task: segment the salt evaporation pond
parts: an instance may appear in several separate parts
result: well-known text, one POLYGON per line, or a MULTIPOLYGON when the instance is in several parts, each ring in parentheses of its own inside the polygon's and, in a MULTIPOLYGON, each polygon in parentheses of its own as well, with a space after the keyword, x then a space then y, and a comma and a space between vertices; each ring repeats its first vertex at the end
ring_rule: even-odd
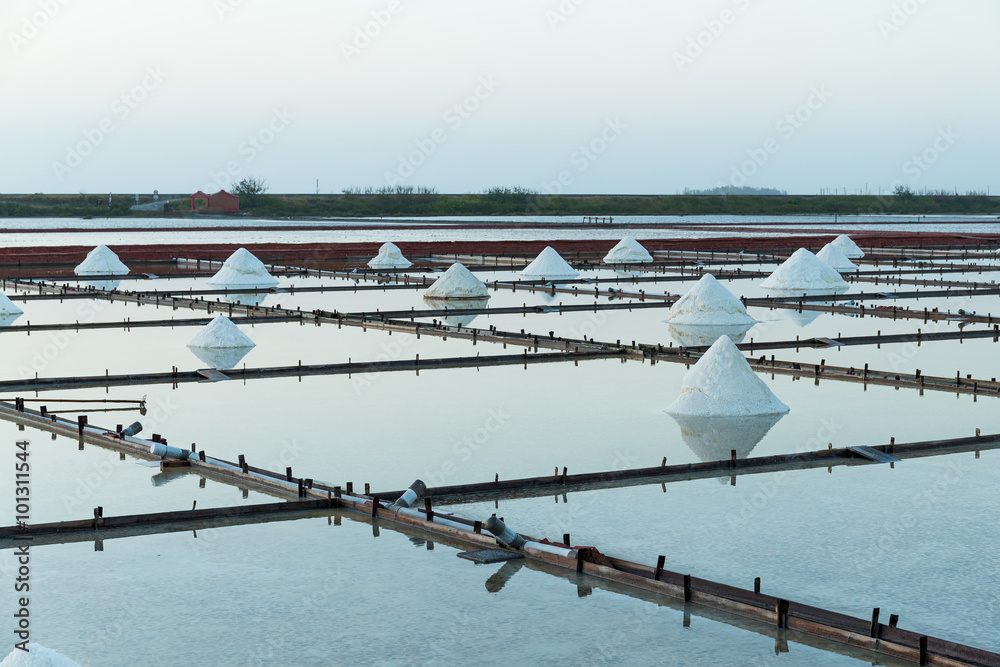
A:
MULTIPOLYGON (((690 628, 680 606, 661 606, 527 566, 475 566, 455 558, 455 549, 385 529, 374 537, 369 524, 323 518, 104 541, 102 552, 89 542, 35 549, 37 639, 83 664, 224 664, 365 662, 438 664, 507 662, 488 648, 516 638, 519 651, 537 663, 663 662, 665 645, 676 664, 858 664, 850 649, 821 650, 793 642, 778 656, 770 628, 692 607, 690 628), (420 609, 413 622, 374 623, 392 610, 420 609), (175 636, 199 636, 200 642, 177 642, 175 636)), ((997 572, 983 555, 996 543, 1000 452, 987 451, 876 466, 811 470, 696 481, 454 506, 452 511, 480 520, 497 511, 517 530, 554 539, 569 531, 575 544, 592 543, 612 555, 649 563, 666 553, 668 568, 748 588, 759 575, 765 591, 865 618, 874 606, 901 615, 900 626, 1000 651, 993 629, 1000 624, 997 572)), ((543 475, 565 465, 572 473, 702 460, 665 410, 679 395, 685 364, 605 361, 302 378, 47 392, 41 397, 134 399, 146 394, 150 413, 95 413, 90 422, 109 426, 138 419, 179 447, 195 443, 212 456, 283 469, 333 484, 371 482, 373 490, 403 489, 418 476, 435 485, 543 475)), ((1000 414, 990 398, 859 385, 762 374, 758 376, 789 409, 744 455, 761 456, 859 444, 918 441, 1000 431, 1000 414)), ((105 451, 0 421, 0 439, 30 438, 36 455, 36 521, 85 518, 97 504, 109 515, 266 502, 267 496, 183 474, 165 474, 105 451)), ((249 367, 401 358, 521 353, 496 344, 294 323, 241 326, 257 345, 245 359, 249 367)), ((198 327, 75 332, 39 373, 43 376, 203 367, 185 347, 198 327)), ((666 307, 615 311, 477 316, 470 326, 609 340, 669 343, 666 307)), ((752 308, 747 341, 928 330, 922 322, 752 308)), ((264 304, 346 312, 425 308, 421 288, 406 290, 267 294, 264 304)), ((991 376, 992 339, 925 343, 908 363, 930 373, 950 366, 991 376)), ((887 366, 895 346, 779 351, 776 357, 810 363, 887 366)), ((3 378, 21 378, 17 362, 53 343, 49 332, 4 332, 3 378)), ((490 307, 595 302, 584 284, 576 295, 490 289, 490 307)), ((206 313, 105 302, 97 319, 204 318, 206 313)), ((31 322, 74 321, 92 301, 21 301, 31 322)), ((695 282, 630 283, 626 278, 616 288, 682 294, 695 282)), ((126 281, 129 289, 204 288, 204 280, 126 281)), ((760 296, 759 277, 719 282, 737 296, 760 296)), ((344 279, 280 278, 281 285, 352 284, 344 279)), ((476 273, 485 281, 515 279, 516 270, 476 273)), ((969 308, 986 312, 992 299, 968 299, 969 308)), ((606 269, 582 272, 584 278, 615 275, 606 269)), ((10 476, 1 476, 0 493, 10 494, 10 476)), ((0 569, 11 564, 7 550, 0 553, 0 569)), ((851 286, 851 291, 876 291, 867 283, 851 286)))

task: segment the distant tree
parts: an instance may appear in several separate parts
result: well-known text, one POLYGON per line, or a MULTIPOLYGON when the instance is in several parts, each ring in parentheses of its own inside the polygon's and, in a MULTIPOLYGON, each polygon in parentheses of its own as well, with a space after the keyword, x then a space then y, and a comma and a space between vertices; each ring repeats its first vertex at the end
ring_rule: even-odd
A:
POLYGON ((914 194, 908 185, 901 185, 903 184, 895 186, 893 190, 893 194, 901 199, 911 199, 914 195, 914 194))
POLYGON ((259 204, 263 204, 264 196, 270 189, 265 179, 254 176, 247 176, 234 186, 233 194, 239 195, 241 202, 241 206, 244 205, 248 208, 252 208, 259 204))
POLYGON ((773 188, 742 186, 727 186, 723 185, 708 189, 698 189, 684 188, 683 194, 688 195, 787 195, 787 191, 773 188))

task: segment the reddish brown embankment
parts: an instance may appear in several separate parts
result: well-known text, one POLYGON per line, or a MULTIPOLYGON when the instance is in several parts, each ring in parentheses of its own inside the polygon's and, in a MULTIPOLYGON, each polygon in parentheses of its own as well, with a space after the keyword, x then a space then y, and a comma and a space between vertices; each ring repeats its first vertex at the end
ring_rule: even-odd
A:
MULTIPOLYGON (((547 241, 469 241, 447 242, 397 242, 406 257, 424 257, 432 254, 497 255, 535 255, 549 244, 566 256, 596 256, 605 254, 615 243, 608 240, 554 240, 547 241)), ((739 251, 793 250, 802 247, 817 249, 830 240, 832 236, 794 236, 775 237, 742 237, 736 236, 702 239, 638 239, 650 251, 678 250, 739 251)), ((244 244, 246 248, 265 262, 310 265, 320 262, 350 258, 373 257, 381 244, 376 242, 359 243, 302 243, 244 244)), ((852 238, 863 247, 970 246, 1000 244, 1000 235, 893 232, 852 233, 852 238)), ((166 262, 175 257, 223 260, 241 244, 221 244, 162 244, 110 246, 125 263, 166 262)), ((51 264, 74 265, 82 261, 91 246, 61 246, 57 247, 0 247, 0 265, 40 265, 51 264)))

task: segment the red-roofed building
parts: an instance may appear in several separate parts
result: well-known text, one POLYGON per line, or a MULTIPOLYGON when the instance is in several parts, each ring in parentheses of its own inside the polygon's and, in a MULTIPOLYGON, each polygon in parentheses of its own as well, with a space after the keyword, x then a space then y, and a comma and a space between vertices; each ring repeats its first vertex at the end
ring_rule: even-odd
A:
POLYGON ((229 211, 240 211, 239 197, 224 190, 221 190, 217 193, 209 197, 209 208, 216 210, 229 211))
POLYGON ((191 211, 195 210, 197 201, 204 200, 206 209, 233 212, 237 212, 240 210, 239 201, 239 197, 224 190, 222 190, 212 195, 208 195, 200 190, 190 196, 191 206, 191 211))

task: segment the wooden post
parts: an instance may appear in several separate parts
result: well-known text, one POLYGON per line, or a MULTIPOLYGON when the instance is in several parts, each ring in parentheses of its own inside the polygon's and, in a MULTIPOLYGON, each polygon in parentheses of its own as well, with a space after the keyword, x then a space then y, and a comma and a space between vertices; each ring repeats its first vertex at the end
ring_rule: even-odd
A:
POLYGON ((919 639, 919 665, 928 665, 928 636, 921 636, 919 639))
POLYGON ((775 603, 775 614, 776 626, 779 628, 787 628, 787 616, 789 607, 789 603, 787 600, 777 599, 775 603))
POLYGON ((372 507, 371 514, 372 518, 377 518, 378 515, 379 503, 378 497, 377 496, 372 499, 372 507))
POLYGON ((427 521, 433 522, 434 515, 432 507, 432 502, 430 498, 425 498, 424 501, 426 516, 427 521))
POLYGON ((877 607, 873 609, 869 635, 872 638, 878 638, 880 629, 879 622, 880 608, 877 607))
POLYGON ((755 594, 760 594, 761 586, 761 579, 760 577, 756 577, 754 581, 754 590, 755 594))
POLYGON ((665 563, 665 556, 663 555, 658 556, 656 568, 654 574, 654 580, 658 581, 661 579, 663 570, 665 563))

